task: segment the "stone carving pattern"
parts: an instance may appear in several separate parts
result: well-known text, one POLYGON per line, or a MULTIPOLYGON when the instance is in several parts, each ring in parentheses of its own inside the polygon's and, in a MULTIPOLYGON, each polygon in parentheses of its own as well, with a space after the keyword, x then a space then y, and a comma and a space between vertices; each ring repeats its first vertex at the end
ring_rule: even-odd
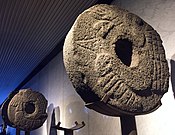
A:
POLYGON ((160 100, 164 93, 166 93, 168 89, 168 83, 169 75, 167 62, 165 56, 165 52, 159 34, 141 18, 125 10, 115 6, 103 5, 96 5, 83 12, 77 19, 68 34, 64 46, 64 61, 67 73, 76 90, 84 100, 86 102, 93 102, 88 99, 88 91, 91 93, 102 99, 105 95, 109 96, 107 103, 129 113, 137 113, 139 114, 149 112, 161 105, 160 100), (116 54, 116 42, 120 40, 127 40, 132 43, 132 53, 131 64, 128 66, 123 63, 116 54))
MULTIPOLYGON (((25 131, 30 131, 38 128, 43 125, 47 117, 46 111, 47 105, 47 101, 44 96, 40 93, 29 89, 24 89, 26 90, 20 90, 11 100, 9 104, 7 114, 8 112, 8 117, 10 121, 15 128, 17 128, 21 129, 25 131), (28 112, 27 113, 26 108, 27 104, 31 104, 35 106, 34 107, 32 112, 28 112)), ((29 110, 30 111, 31 108, 28 108, 29 110)))

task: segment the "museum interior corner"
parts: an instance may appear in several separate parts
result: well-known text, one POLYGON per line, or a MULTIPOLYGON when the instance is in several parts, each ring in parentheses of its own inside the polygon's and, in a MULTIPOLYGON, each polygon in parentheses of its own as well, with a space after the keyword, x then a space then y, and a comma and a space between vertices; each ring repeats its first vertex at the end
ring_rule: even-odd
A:
POLYGON ((0 135, 175 135, 174 125, 175 117, 175 27, 175 0, 169 0, 83 0, 10 0, 0 0, 0 109, 0 135))

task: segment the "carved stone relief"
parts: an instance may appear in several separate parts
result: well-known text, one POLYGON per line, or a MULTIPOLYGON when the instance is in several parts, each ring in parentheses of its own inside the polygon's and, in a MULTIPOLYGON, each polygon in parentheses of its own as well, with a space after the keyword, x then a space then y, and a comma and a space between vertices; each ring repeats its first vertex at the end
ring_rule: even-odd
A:
POLYGON ((124 113, 129 114, 143 114, 151 112, 158 108, 161 104, 161 97, 167 92, 169 76, 168 65, 165 57, 165 53, 160 36, 153 28, 142 19, 136 15, 116 6, 102 4, 100 5, 96 5, 88 9, 79 15, 67 36, 65 41, 63 53, 64 53, 64 62, 66 70, 75 89, 84 101, 87 103, 103 101, 104 105, 99 107, 101 111, 95 107, 91 107, 95 110, 111 116, 110 111, 114 111, 116 110, 121 113, 111 114, 114 115, 119 115, 124 113), (110 108, 106 112, 105 110, 106 106, 110 108))
POLYGON ((44 96, 40 93, 29 89, 23 89, 25 90, 21 90, 13 97, 9 103, 7 110, 8 119, 13 127, 18 128, 25 131, 30 131, 38 128, 42 126, 45 121, 47 117, 46 111, 47 105, 47 101, 44 96))

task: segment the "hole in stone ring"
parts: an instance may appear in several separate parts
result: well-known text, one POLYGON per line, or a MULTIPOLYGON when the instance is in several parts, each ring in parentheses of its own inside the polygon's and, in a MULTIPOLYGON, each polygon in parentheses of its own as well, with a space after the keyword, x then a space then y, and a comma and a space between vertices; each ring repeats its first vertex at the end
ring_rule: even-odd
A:
POLYGON ((121 62, 127 66, 130 66, 132 61, 132 42, 127 39, 119 39, 115 44, 115 52, 118 57, 121 61, 121 62))
POLYGON ((30 102, 29 102, 25 104, 25 112, 28 114, 32 114, 35 110, 35 104, 30 102))

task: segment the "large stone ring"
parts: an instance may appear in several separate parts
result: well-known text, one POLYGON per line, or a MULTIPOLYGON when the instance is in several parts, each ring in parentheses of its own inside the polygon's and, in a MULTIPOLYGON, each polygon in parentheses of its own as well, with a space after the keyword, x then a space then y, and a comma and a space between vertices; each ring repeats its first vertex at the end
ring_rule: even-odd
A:
POLYGON ((149 113, 158 108, 161 104, 161 97, 167 92, 169 76, 168 65, 165 56, 165 52, 159 34, 148 24, 138 16, 116 6, 101 4, 103 5, 96 5, 86 10, 81 14, 79 15, 67 36, 64 45, 64 62, 66 70, 75 89, 81 97, 86 103, 87 107, 91 108, 101 113, 109 115, 116 116, 123 114, 129 114, 133 115, 149 113))
POLYGON ((30 131, 38 128, 42 126, 45 121, 47 117, 46 108, 47 110, 47 101, 44 96, 40 93, 35 91, 33 91, 30 89, 24 89, 22 90, 21 90, 10 99, 8 105, 4 105, 3 110, 3 117, 6 124, 19 129, 26 131, 30 131), (5 107, 6 106, 8 107, 5 107))

